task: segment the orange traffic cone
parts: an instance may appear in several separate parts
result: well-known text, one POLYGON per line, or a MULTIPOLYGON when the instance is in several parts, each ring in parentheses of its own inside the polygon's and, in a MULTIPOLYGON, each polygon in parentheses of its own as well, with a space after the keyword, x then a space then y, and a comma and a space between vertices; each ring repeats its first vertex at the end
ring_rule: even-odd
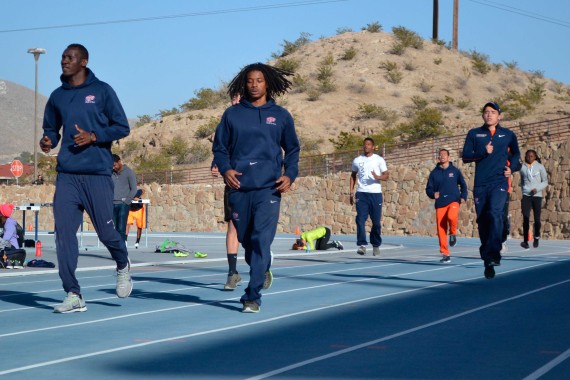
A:
POLYGON ((296 226, 295 230, 295 234, 300 236, 301 234, 299 226, 296 226))
POLYGON ((33 231, 33 227, 31 223, 28 225, 28 231, 33 231))
POLYGON ((38 240, 36 243, 36 252, 35 256, 37 257, 41 257, 42 255, 42 246, 41 241, 38 240))
POLYGON ((528 240, 529 242, 533 241, 533 239, 531 231, 529 229, 528 236, 528 240))

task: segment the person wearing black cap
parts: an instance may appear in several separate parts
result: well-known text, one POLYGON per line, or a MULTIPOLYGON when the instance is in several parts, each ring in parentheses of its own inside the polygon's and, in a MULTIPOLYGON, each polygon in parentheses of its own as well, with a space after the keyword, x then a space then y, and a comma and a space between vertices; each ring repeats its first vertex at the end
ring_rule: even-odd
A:
POLYGON ((495 275, 494 267, 500 265, 504 220, 504 208, 508 195, 508 178, 521 168, 520 153, 516 134, 500 125, 501 115, 501 108, 496 102, 488 102, 483 106, 482 115, 485 125, 469 130, 465 140, 462 159, 464 163, 475 162, 475 178, 473 192, 477 218, 478 230, 481 244, 479 249, 481 258, 484 262, 485 269, 484 273, 486 278, 491 280, 495 275))

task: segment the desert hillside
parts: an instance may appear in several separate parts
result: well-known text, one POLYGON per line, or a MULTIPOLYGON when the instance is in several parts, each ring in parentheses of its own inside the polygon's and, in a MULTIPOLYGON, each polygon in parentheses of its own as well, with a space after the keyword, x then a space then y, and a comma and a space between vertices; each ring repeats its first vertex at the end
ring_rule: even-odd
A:
MULTIPOLYGON (((482 74, 481 62, 475 59, 485 52, 458 52, 427 40, 422 41, 422 48, 408 47, 394 54, 398 39, 393 33, 345 32, 333 37, 320 39, 302 45, 292 53, 271 62, 286 67, 294 65, 295 70, 294 87, 287 95, 277 100, 293 114, 302 142, 315 153, 328 153, 336 148, 328 139, 337 139, 341 131, 362 136, 380 133, 383 129, 411 122, 417 110, 428 107, 440 110, 443 116, 441 126, 443 133, 450 135, 460 134, 481 123, 480 107, 489 100, 509 99, 511 112, 505 112, 503 124, 507 126, 558 118, 570 114, 570 88, 557 81, 543 77, 541 72, 524 72, 516 68, 516 56, 511 63, 482 62, 488 71, 482 74), (362 105, 374 105, 389 115, 364 115, 362 105), (326 91, 319 91, 324 66, 328 66, 328 86, 326 91), (518 103, 512 100, 520 98, 518 103)), ((174 141, 184 140, 188 145, 197 144, 208 149, 212 137, 203 133, 209 123, 210 130, 230 102, 226 100, 208 108, 165 116, 133 129, 131 135, 119 143, 116 149, 132 162, 157 155, 174 141)), ((193 162, 196 164, 209 165, 209 158, 193 162)))

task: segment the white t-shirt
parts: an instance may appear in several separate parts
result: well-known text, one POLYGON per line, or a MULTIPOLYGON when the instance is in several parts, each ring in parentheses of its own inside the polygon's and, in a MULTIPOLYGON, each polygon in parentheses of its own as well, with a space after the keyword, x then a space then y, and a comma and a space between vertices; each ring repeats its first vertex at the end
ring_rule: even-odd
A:
POLYGON ((372 154, 369 158, 363 154, 354 159, 352 165, 352 172, 357 172, 357 192, 378 193, 382 193, 380 181, 375 179, 372 175, 372 171, 374 171, 376 175, 380 175, 384 172, 388 170, 385 160, 377 154, 372 154))

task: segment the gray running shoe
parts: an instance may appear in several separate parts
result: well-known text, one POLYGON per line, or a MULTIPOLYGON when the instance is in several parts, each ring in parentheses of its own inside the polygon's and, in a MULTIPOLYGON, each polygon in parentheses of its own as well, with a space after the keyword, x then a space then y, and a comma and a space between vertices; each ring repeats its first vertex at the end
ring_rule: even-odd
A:
POLYGON ((360 246, 357 251, 358 254, 361 255, 366 255, 366 250, 367 252, 366 246, 360 246))
POLYGON ((378 247, 373 247, 373 256, 380 256, 380 248, 378 247))
POLYGON ((343 250, 344 248, 343 244, 339 241, 335 241, 336 248, 339 250, 343 250))
POLYGON ((253 301, 246 301, 244 302, 243 303, 243 307, 242 312, 247 313, 256 313, 260 311, 260 305, 253 301))
POLYGON ((75 293, 69 292, 61 304, 54 306, 54 313, 62 313, 83 312, 87 310, 87 308, 84 299, 75 293))
POLYGON ((242 280, 239 274, 238 273, 228 274, 226 285, 225 283, 224 288, 226 290, 234 290, 241 281, 242 280))
POLYGON ((132 279, 129 272, 130 268, 130 262, 125 269, 117 270, 117 274, 116 293, 119 298, 127 298, 131 294, 133 287, 132 279))
POLYGON ((269 270, 265 272, 264 282, 263 285, 263 289, 268 289, 271 287, 273 280, 273 276, 271 270, 269 270))

